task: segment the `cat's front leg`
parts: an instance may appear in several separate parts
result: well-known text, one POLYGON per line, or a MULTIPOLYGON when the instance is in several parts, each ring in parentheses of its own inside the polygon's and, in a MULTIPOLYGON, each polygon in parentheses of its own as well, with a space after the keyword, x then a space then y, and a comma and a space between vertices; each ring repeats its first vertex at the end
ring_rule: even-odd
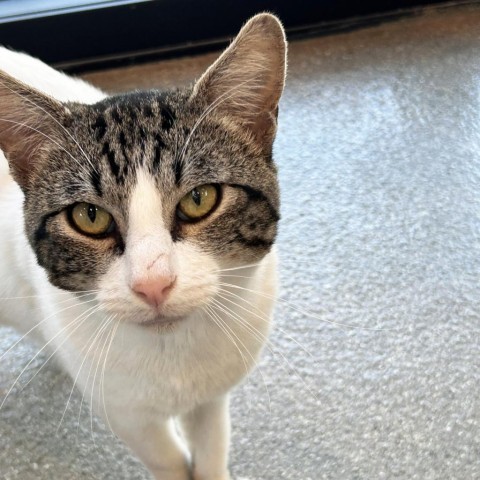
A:
POLYGON ((112 415, 109 411, 108 422, 114 431, 133 451, 150 471, 155 480, 191 480, 189 463, 185 447, 182 443, 177 434, 172 420, 159 420, 155 417, 147 416, 130 411, 126 411, 112 415))
POLYGON ((181 418, 181 423, 191 451, 194 480, 231 480, 228 470, 228 454, 230 439, 229 399, 227 395, 198 407, 181 418))

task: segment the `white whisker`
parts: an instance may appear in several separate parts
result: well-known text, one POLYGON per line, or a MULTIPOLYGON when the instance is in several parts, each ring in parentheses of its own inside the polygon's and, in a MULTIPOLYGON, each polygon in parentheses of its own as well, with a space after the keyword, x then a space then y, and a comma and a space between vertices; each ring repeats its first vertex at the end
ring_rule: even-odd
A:
POLYGON ((212 102, 205 110, 196 122, 192 128, 185 142, 180 155, 180 161, 182 162, 193 134, 202 122, 210 113, 224 102, 233 96, 236 91, 241 89, 246 83, 252 82, 253 78, 249 78, 243 82, 230 88, 212 102))
POLYGON ((79 149, 93 169, 96 170, 91 160, 87 155, 78 142, 73 136, 66 128, 66 127, 59 122, 52 114, 32 100, 25 95, 21 95, 20 93, 9 87, 4 82, 0 82, 3 86, 21 98, 48 115, 54 122, 60 126, 63 130, 71 139, 77 145, 79 149))
POLYGON ((264 293, 233 284, 225 283, 218 283, 222 286, 238 289, 250 292, 269 299, 276 299, 278 303, 286 306, 299 313, 308 317, 313 318, 334 326, 346 328, 354 330, 362 330, 379 332, 388 331, 399 331, 401 327, 382 328, 372 327, 368 327, 332 321, 315 314, 297 306, 281 298, 277 298, 276 296, 264 293))
POLYGON ((233 271, 237 270, 246 269, 259 266, 262 264, 262 261, 251 264, 248 264, 240 266, 229 268, 228 268, 213 270, 214 273, 221 273, 229 271, 233 271))
POLYGON ((280 352, 273 349, 272 347, 276 347, 271 339, 266 339, 264 334, 255 327, 249 323, 235 312, 227 307, 225 312, 235 321, 261 342, 267 341, 265 344, 266 348, 271 352, 273 356, 279 355, 285 363, 303 384, 307 391, 311 394, 313 398, 318 399, 315 393, 307 382, 302 378, 300 374, 290 361, 280 352))
MULTIPOLYGON (((69 323, 59 331, 39 350, 37 352, 34 356, 25 366, 17 377, 5 396, 0 406, 0 410, 2 409, 4 404, 23 374, 28 368, 35 360, 38 356, 43 351, 59 336, 72 325, 81 320, 79 320, 86 312, 84 312, 78 317, 77 317, 69 323)), ((99 308, 96 306, 93 307, 90 307, 87 311, 87 313, 90 309, 99 308)))
POLYGON ((85 174, 89 174, 88 170, 86 170, 85 166, 81 163, 67 150, 63 146, 48 135, 34 127, 30 126, 25 123, 7 119, 0 117, 0 122, 5 122, 13 124, 13 125, 22 126, 31 130, 43 136, 62 150, 70 156, 73 160, 82 170, 85 174))
MULTIPOLYGON (((244 363, 245 369, 246 374, 248 374, 248 368, 246 359, 244 355, 231 335, 225 328, 224 322, 222 322, 220 317, 216 314, 211 305, 207 305, 202 308, 208 313, 210 317, 214 322, 225 334, 232 342, 237 349, 244 363)), ((244 348, 247 348, 244 346, 243 344, 244 348)))
MULTIPOLYGON (((234 305, 248 313, 248 314, 253 315, 257 318, 265 322, 269 323, 271 321, 261 311, 250 302, 244 298, 229 291, 221 288, 221 292, 225 293, 245 302, 255 308, 259 313, 256 313, 242 306, 225 296, 220 294, 218 296, 224 300, 234 304, 234 305)), ((300 343, 293 337, 286 333, 286 331, 282 329, 277 324, 275 328, 296 344, 308 355, 312 358, 315 356, 310 352, 300 343)))
MULTIPOLYGON (((111 334, 109 344, 105 356, 103 364, 103 369, 100 384, 101 395, 103 408, 107 424, 112 434, 115 435, 109 419, 108 414, 106 407, 105 396, 105 392, 104 388, 105 386, 105 382, 106 364, 107 360, 112 344, 114 338, 120 325, 120 322, 117 323, 111 334)), ((112 318, 114 319, 117 317, 115 316, 112 318)))
POLYGON ((84 364, 88 357, 88 355, 94 343, 91 341, 104 324, 105 323, 101 322, 99 324, 87 341, 85 345, 80 352, 78 356, 80 357, 87 347, 88 345, 88 349, 85 354, 76 375, 64 410, 59 424, 57 428, 57 432, 58 432, 68 409, 69 404, 71 400, 74 390, 84 364))
POLYGON ((60 344, 50 355, 47 359, 40 367, 36 372, 27 382, 22 388, 22 392, 30 383, 47 364, 70 337, 90 316, 94 314, 101 309, 98 305, 97 308, 93 308, 93 310, 85 317, 80 320, 81 317, 77 319, 81 322, 73 330, 68 333, 64 341, 60 343, 60 344))
MULTIPOLYGON (((97 364, 95 370, 94 376, 92 381, 92 385, 90 399, 90 416, 91 436, 94 443, 95 444, 93 433, 93 417, 94 399, 95 383, 99 367, 102 360, 103 353, 108 343, 111 334, 113 330, 112 328, 108 333, 108 329, 114 320, 112 316, 106 323, 105 331, 107 332, 106 337, 97 360, 97 364)), ((98 395, 100 396, 101 390, 100 388, 101 384, 101 379, 100 379, 98 395)), ((98 401, 100 402, 100 397, 98 401)))
MULTIPOLYGON (((269 409, 271 412, 271 399, 269 390, 263 373, 259 367, 257 361, 245 345, 239 338, 235 333, 231 327, 225 322, 223 322, 224 326, 230 330, 230 331, 245 349, 251 358, 254 365, 258 370, 260 374, 266 390, 267 394, 269 409)), ((229 312, 224 307, 219 301, 213 300, 212 305, 213 308, 216 308, 229 316, 231 316, 229 312)), ((267 338, 263 334, 261 337, 253 335, 261 344, 264 344, 267 338)), ((246 373, 248 374, 248 370, 246 373)))
MULTIPOLYGON (((77 439, 78 437, 78 430, 80 423, 80 419, 84 401, 85 396, 93 366, 94 361, 90 361, 90 366, 87 377, 85 383, 79 408, 77 428, 77 439)), ((106 320, 98 331, 91 345, 97 345, 97 351, 99 346, 97 343, 97 339, 100 340, 103 336, 103 335, 109 324, 106 320)), ((95 357, 94 353, 91 357, 95 357)), ((88 351, 87 353, 86 355, 88 355, 88 351)))
MULTIPOLYGON (((82 294, 86 294, 84 295, 76 295, 77 298, 83 298, 81 297, 86 296, 89 294, 97 293, 100 291, 98 290, 85 290, 83 291, 77 291, 73 292, 67 291, 55 292, 56 295, 65 295, 82 294)), ((44 298, 44 295, 29 295, 27 296, 2 297, 0 297, 0 301, 20 300, 27 299, 40 298, 44 298)))
POLYGON ((55 311, 55 312, 42 320, 36 324, 31 328, 2 354, 0 357, 0 361, 25 338, 41 325, 56 315, 64 312, 70 309, 95 301, 95 299, 91 299, 80 303, 75 304, 60 310, 55 311))

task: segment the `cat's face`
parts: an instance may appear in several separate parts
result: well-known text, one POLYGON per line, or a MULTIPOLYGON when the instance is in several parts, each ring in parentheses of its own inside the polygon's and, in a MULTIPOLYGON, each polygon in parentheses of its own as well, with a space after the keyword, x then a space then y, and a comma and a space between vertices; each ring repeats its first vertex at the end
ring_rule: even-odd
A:
POLYGON ((269 251, 275 238, 279 206, 277 177, 272 155, 278 101, 283 87, 285 64, 285 43, 281 27, 273 17, 265 16, 247 24, 234 42, 192 89, 170 93, 144 92, 110 97, 96 105, 61 104, 6 77, 1 79, 6 86, 0 98, 15 122, 30 125, 23 130, 1 125, 0 143, 9 160, 13 175, 25 192, 25 221, 27 235, 39 262, 55 286, 72 291, 96 290, 98 298, 105 309, 140 323, 169 321, 189 314, 209 301, 217 292, 222 269, 256 263, 269 251))
POLYGON ((270 149, 259 149, 238 136, 213 115, 204 119, 189 136, 206 107, 189 102, 188 93, 167 95, 144 93, 111 98, 94 106, 68 106, 72 116, 69 130, 82 149, 67 139, 51 152, 26 194, 25 213, 28 236, 40 263, 47 271, 51 282, 61 288, 78 291, 100 289, 99 297, 114 311, 134 313, 133 317, 146 320, 153 311, 134 288, 136 283, 155 281, 155 277, 170 278, 173 285, 160 310, 166 316, 185 315, 215 292, 219 270, 226 267, 257 262, 269 250, 275 237, 278 214, 278 196, 276 174, 270 149), (67 152, 74 152, 79 162, 74 162, 67 152), (201 194, 199 205, 195 204, 193 196, 201 194), (181 151, 190 135, 188 148, 181 151))

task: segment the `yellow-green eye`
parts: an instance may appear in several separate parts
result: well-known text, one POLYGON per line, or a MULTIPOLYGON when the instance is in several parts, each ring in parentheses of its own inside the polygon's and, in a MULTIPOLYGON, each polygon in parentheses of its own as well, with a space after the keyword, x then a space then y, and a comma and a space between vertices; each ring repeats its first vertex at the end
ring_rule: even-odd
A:
POLYGON ((105 210, 95 205, 86 203, 77 203, 71 210, 71 220, 78 230, 87 235, 96 236, 100 236, 109 233, 114 225, 112 216, 105 210))
POLYGON ((217 204, 218 198, 218 190, 216 186, 209 184, 196 187, 192 190, 180 200, 177 211, 178 216, 185 221, 192 221, 201 219, 211 212, 217 204))

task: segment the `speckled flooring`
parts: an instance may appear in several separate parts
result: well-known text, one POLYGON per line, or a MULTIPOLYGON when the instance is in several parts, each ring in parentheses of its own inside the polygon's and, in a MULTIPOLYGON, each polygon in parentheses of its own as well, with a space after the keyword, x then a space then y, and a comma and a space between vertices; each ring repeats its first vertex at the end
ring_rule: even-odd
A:
MULTIPOLYGON (((365 30, 291 43, 290 72, 280 114, 280 128, 275 149, 283 192, 283 219, 278 243, 282 260, 282 298, 276 313, 277 327, 258 371, 233 394, 233 424, 232 471, 251 480, 480 479, 480 5, 446 8, 365 30)), ((149 475, 84 407, 79 418, 81 396, 77 391, 57 433, 72 382, 50 362, 23 391, 16 389, 0 413, 0 480, 147 479, 149 475)), ((86 75, 87 79, 108 90, 184 84, 200 74, 216 55, 208 55, 86 75)), ((0 395, 6 391, 36 349, 24 342, 3 360, 0 371, 0 395)), ((0 354, 17 338, 12 331, 0 330, 0 354)), ((27 380, 47 357, 42 355, 28 370, 27 380)))

